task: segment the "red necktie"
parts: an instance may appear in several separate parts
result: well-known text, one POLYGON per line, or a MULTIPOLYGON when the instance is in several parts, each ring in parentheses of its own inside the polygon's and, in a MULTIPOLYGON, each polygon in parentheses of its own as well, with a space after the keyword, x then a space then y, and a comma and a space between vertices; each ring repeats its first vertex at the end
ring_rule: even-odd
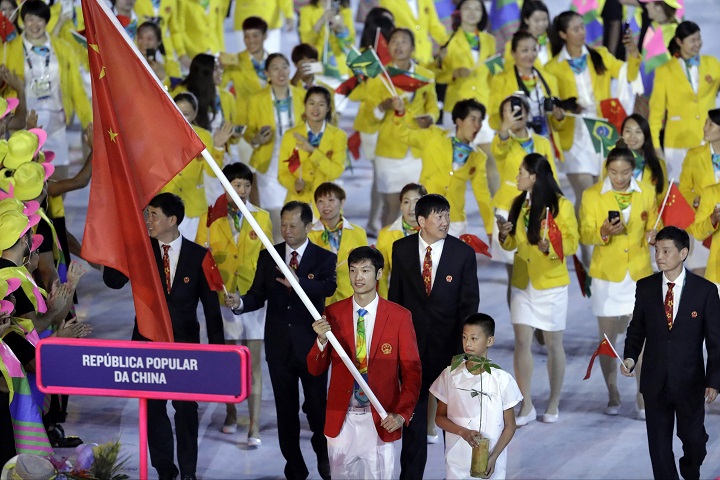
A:
POLYGON ((668 329, 671 330, 673 326, 673 311, 674 299, 673 288, 675 284, 671 282, 667 282, 668 290, 665 297, 664 307, 665 305, 665 312, 667 321, 668 329))
POLYGON ((291 259, 288 266, 296 272, 299 266, 298 258, 298 254, 296 251, 292 251, 294 252, 291 252, 291 259))
POLYGON ((165 278, 166 289, 168 294, 170 294, 171 288, 171 280, 170 263, 169 256, 168 252, 170 248, 170 245, 162 245, 163 253, 163 263, 165 278))
POLYGON ((423 265, 422 274, 426 292, 427 296, 430 296, 432 287, 432 260, 431 253, 432 249, 429 245, 426 249, 423 265))

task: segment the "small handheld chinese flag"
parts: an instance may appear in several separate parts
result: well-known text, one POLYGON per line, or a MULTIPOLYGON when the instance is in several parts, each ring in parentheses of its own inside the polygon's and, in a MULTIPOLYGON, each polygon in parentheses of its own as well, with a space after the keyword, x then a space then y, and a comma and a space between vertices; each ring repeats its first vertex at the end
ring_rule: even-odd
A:
POLYGON ((673 182, 670 186, 670 190, 667 195, 664 207, 661 211, 661 217, 662 221, 665 226, 675 226, 681 229, 685 229, 691 225, 694 221, 695 217, 694 211, 682 195, 676 185, 673 182))
POLYGON ((208 228, 216 221, 221 218, 227 217, 228 213, 228 201, 224 192, 223 194, 218 197, 214 205, 208 206, 208 213, 207 217, 206 226, 208 228))
POLYGON ((611 98, 600 101, 600 107, 603 117, 608 119, 609 122, 616 128, 619 133, 622 129, 622 124, 628 115, 621 103, 617 98, 611 98))
POLYGON ((359 132, 355 131, 348 139, 348 149, 355 160, 358 160, 360 157, 361 137, 359 132))
POLYGON ((550 211, 548 209, 547 214, 547 235, 550 242, 554 250, 560 259, 560 260, 564 260, 564 255, 562 241, 562 234, 550 211))
POLYGON ((380 31, 379 26, 376 30, 376 36, 374 44, 374 47, 380 61, 384 65, 389 64, 392 60, 392 58, 387 41, 380 31))
POLYGON ((489 251, 489 246, 477 236, 472 234, 464 234, 460 235, 459 239, 471 246, 476 253, 482 254, 492 258, 492 256, 489 251))
POLYGON ((211 253, 208 250, 202 264, 202 267, 209 286, 211 290, 219 292, 220 291, 225 291, 224 283, 216 263, 211 253))
POLYGON ((608 356, 622 360, 606 336, 605 336, 593 354, 590 360, 587 370, 586 375, 583 380, 590 378, 592 369, 595 359, 599 355, 604 355, 608 356))
POLYGON ((291 174, 297 171, 301 164, 297 148, 296 147, 290 157, 286 160, 284 162, 288 163, 288 168, 291 174))

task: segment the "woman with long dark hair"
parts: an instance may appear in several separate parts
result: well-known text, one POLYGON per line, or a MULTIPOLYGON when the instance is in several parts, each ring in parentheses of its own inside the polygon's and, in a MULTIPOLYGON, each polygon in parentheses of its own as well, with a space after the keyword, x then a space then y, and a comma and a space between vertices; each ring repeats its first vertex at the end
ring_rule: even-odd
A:
POLYGON ((702 129, 706 112, 715 107, 715 100, 720 89, 720 62, 713 56, 699 54, 703 43, 699 26, 693 22, 685 21, 678 25, 674 36, 668 44, 668 51, 674 58, 656 70, 654 85, 649 105, 650 109, 649 121, 653 138, 653 143, 658 152, 663 148, 669 176, 676 179, 680 172, 683 160, 689 149, 702 145, 702 129), (660 143, 660 132, 664 127, 664 142, 660 143))
MULTIPOLYGON (((648 183, 635 180, 636 159, 634 151, 621 139, 615 148, 609 153, 605 168, 607 172, 605 179, 585 191, 582 198, 580 216, 580 242, 594 247, 589 272, 594 284, 591 299, 593 314, 598 317, 599 337, 602 341, 606 336, 613 345, 618 336, 626 331, 634 309, 636 281, 653 273, 649 245, 654 243, 655 225, 658 215, 655 189, 648 183), (610 217, 608 212, 617 212, 616 216, 610 217)), ((614 358, 601 356, 600 361, 609 397, 605 411, 606 415, 618 415, 620 403, 620 395, 617 385, 617 366, 614 358)), ((644 419, 644 403, 641 395, 637 393, 637 410, 639 418, 644 419)))
POLYGON ((498 217, 498 233, 501 246, 507 250, 516 249, 513 272, 510 310, 515 338, 514 361, 515 377, 523 395, 523 402, 516 420, 518 427, 536 419, 537 415, 532 399, 531 384, 533 365, 531 347, 534 329, 542 330, 548 354, 548 371, 550 387, 550 395, 542 421, 553 424, 559 417, 559 404, 565 369, 565 354, 562 342, 566 321, 569 278, 566 261, 577 250, 579 237, 577 223, 571 202, 564 197, 547 159, 539 154, 533 153, 525 156, 517 176, 517 188, 523 192, 514 199, 507 221, 498 217))
MULTIPOLYGON (((558 98, 565 100, 575 98, 577 106, 570 113, 578 114, 586 117, 603 118, 600 106, 602 101, 612 98, 611 87, 611 80, 619 77, 622 69, 627 65, 627 79, 632 82, 637 77, 641 58, 630 34, 623 37, 628 59, 627 64, 617 59, 603 47, 594 48, 587 45, 585 25, 581 16, 577 12, 567 11, 555 17, 550 35, 553 58, 544 68, 558 79, 558 98)), ((561 145, 565 155, 565 171, 575 194, 577 213, 582 192, 598 181, 604 160, 604 155, 600 158, 593 145, 592 138, 583 120, 570 117, 566 119, 567 125, 560 133, 561 145)), ((582 248, 583 260, 588 264, 590 255, 589 249, 582 248)))
POLYGON ((668 181, 666 168, 664 160, 658 157, 653 145, 648 121, 642 116, 638 114, 632 114, 625 119, 622 124, 620 134, 628 148, 632 151, 635 158, 634 176, 637 182, 647 184, 655 191, 658 205, 661 205, 668 187, 668 181))
MULTIPOLYGON (((517 32, 529 32, 537 41, 537 52, 536 67, 543 67, 552 57, 548 33, 550 25, 550 13, 545 3, 541 0, 527 0, 523 2, 520 14, 520 25, 517 32)), ((513 57, 511 47, 512 41, 508 41, 505 46, 504 53, 505 67, 506 71, 515 61, 513 57)))

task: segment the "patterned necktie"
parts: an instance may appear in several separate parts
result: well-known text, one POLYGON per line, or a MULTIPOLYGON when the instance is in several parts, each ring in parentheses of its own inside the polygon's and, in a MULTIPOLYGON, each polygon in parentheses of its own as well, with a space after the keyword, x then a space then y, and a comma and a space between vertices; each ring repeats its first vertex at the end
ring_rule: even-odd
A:
POLYGON ((166 290, 169 295, 171 291, 171 282, 170 261, 168 252, 170 248, 170 245, 162 245, 163 253, 163 258, 162 256, 165 278, 166 290))
POLYGON ((295 271, 297 271, 299 266, 298 258, 298 254, 297 251, 292 251, 291 254, 291 259, 289 263, 289 267, 295 271))
POLYGON ((425 289, 427 296, 430 296, 432 287, 432 258, 431 253, 432 249, 429 245, 426 249, 423 265, 422 274, 425 289))
POLYGON ((235 232, 233 233, 240 233, 242 225, 243 217, 242 213, 238 210, 234 209, 229 206, 228 209, 228 214, 233 220, 233 224, 235 232))
MULTIPOLYGON (((364 380, 367 382, 368 361, 367 356, 367 348, 365 324, 365 317, 368 313, 367 309, 360 308, 358 311, 356 349, 356 365, 360 374, 362 375, 364 380)), ((369 404, 369 401, 357 382, 355 382, 354 397, 361 406, 365 406, 369 404)))
POLYGON ((664 304, 667 323, 669 331, 673 326, 673 311, 674 299, 673 288, 675 284, 671 282, 667 282, 668 290, 666 295, 664 304))
POLYGON ((632 200, 632 192, 617 192, 613 191, 616 201, 621 211, 623 211, 629 207, 630 207, 632 200))
POLYGON ((568 63, 572 70, 574 74, 578 75, 584 72, 587 67, 587 54, 585 54, 580 57, 568 59, 568 63))
POLYGON ((259 61, 255 59, 255 58, 251 56, 251 60, 255 71, 258 77, 264 81, 267 81, 267 76, 265 72, 265 61, 259 61))
POLYGON ((716 174, 720 172, 720 154, 712 154, 712 163, 714 171, 716 174))

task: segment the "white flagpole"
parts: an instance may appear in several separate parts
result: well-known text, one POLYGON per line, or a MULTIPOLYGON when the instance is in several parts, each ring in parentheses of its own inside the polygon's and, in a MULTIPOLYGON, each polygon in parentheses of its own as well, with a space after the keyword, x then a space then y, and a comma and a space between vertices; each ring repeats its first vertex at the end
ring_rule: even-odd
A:
POLYGON ((655 223, 653 229, 656 229, 663 213, 670 194, 671 187, 674 181, 673 177, 669 182, 668 191, 667 191, 657 218, 655 223))
MULTIPOLYGON (((330 31, 330 19, 325 24, 324 28, 325 38, 323 48, 323 55, 322 59, 323 63, 328 62, 328 51, 330 31)), ((327 5, 326 9, 329 10, 331 7, 331 0, 327 0, 327 5)))
MULTIPOLYGON (((273 259, 314 319, 320 319, 321 316, 284 261, 276 251, 271 241, 265 234, 255 219, 235 191, 209 152, 205 148, 202 155, 234 202, 257 235, 273 259)), ((332 331, 326 334, 329 341, 339 356, 382 419, 386 418, 387 413, 364 379, 355 366, 353 361, 347 354, 337 340, 332 331)))

